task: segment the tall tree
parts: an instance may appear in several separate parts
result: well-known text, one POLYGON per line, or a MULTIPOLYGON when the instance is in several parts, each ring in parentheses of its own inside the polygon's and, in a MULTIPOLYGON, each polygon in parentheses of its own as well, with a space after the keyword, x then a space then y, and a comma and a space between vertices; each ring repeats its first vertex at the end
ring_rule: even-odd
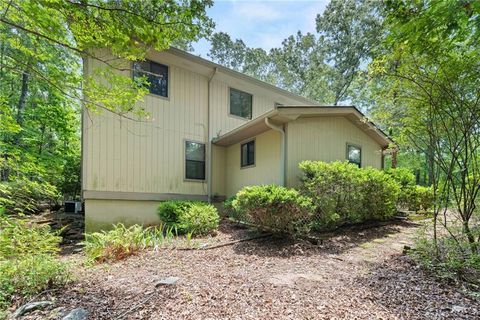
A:
POLYGON ((120 75, 116 72, 120 65, 110 58, 97 54, 102 48, 107 48, 114 55, 128 61, 143 59, 150 48, 161 50, 168 48, 172 44, 186 48, 190 42, 208 34, 213 24, 204 11, 212 4, 212 0, 189 0, 179 1, 159 0, 137 1, 115 0, 0 0, 0 205, 7 205, 8 209, 17 208, 28 211, 35 211, 37 202, 48 198, 57 199, 60 192, 74 198, 79 191, 80 157, 80 102, 89 108, 100 108, 126 116, 143 114, 137 103, 145 92, 141 83, 133 82, 131 77, 120 75), (87 57, 113 67, 98 70, 98 75, 109 79, 109 85, 82 76, 82 61, 87 57))
MULTIPOLYGON (((71 76, 72 71, 77 71, 75 65, 69 66, 63 63, 62 57, 66 54, 74 55, 77 59, 90 57, 102 61, 111 66, 116 66, 110 59, 94 54, 98 48, 108 48, 114 56, 128 60, 142 60, 149 49, 164 50, 174 43, 181 44, 199 39, 209 33, 213 23, 206 15, 205 9, 213 4, 211 0, 194 0, 176 1, 160 0, 138 1, 116 0, 9 0, 0 2, 0 21, 2 30, 6 32, 2 38, 7 44, 23 54, 26 59, 21 59, 12 51, 4 51, 3 60, 5 67, 45 81, 64 94, 77 99, 84 98, 79 90, 80 78, 71 76), (51 65, 55 72, 47 73, 41 66, 46 58, 56 57, 58 63, 51 65), (16 35, 8 37, 8 33, 16 35)), ((136 100, 141 99, 141 85, 133 83, 127 85, 126 79, 103 73, 103 77, 108 77, 113 86, 118 86, 124 91, 132 91, 131 100, 126 99, 122 100, 112 98, 111 87, 101 87, 98 83, 92 92, 97 96, 93 99, 86 101, 88 105, 100 107, 121 112, 133 109, 121 104, 135 105, 136 100)), ((84 86, 86 90, 92 87, 84 86)))
POLYGON ((325 59, 320 65, 319 74, 325 78, 334 94, 332 102, 335 106, 344 101, 352 100, 353 95, 349 92, 358 77, 365 74, 360 72, 365 69, 374 54, 376 46, 382 39, 384 32, 382 26, 382 3, 374 0, 332 0, 322 14, 317 15, 316 21, 317 31, 319 35, 317 50, 321 51, 325 59), (323 63, 328 64, 332 68, 323 68, 323 63))
POLYGON ((400 134, 418 150, 429 155, 433 184, 436 195, 437 204, 435 210, 434 229, 436 233, 437 215, 441 212, 446 213, 445 208, 453 206, 462 223, 463 233, 458 235, 448 227, 448 219, 440 219, 458 245, 462 243, 461 237, 466 237, 470 247, 469 252, 459 246, 465 255, 478 254, 479 240, 471 229, 472 217, 479 214, 477 206, 480 190, 480 81, 478 77, 480 70, 479 24, 480 20, 480 6, 479 2, 435 1, 426 0, 412 3, 401 1, 388 1, 387 22, 389 31, 384 54, 371 65, 378 73, 382 74, 389 80, 386 84, 390 95, 387 99, 396 100, 395 108, 392 108, 391 117, 401 116, 397 119, 401 126, 400 134))
POLYGON ((271 60, 267 52, 260 48, 249 48, 241 39, 232 40, 229 34, 223 32, 213 33, 210 39, 211 47, 208 56, 213 60, 222 65, 232 69, 249 75, 264 81, 271 82, 275 80, 272 79, 271 60))
POLYGON ((280 46, 272 49, 267 53, 259 48, 254 49, 250 48, 240 39, 232 40, 228 34, 221 32, 214 35, 211 41, 212 46, 208 56, 216 62, 239 71, 244 72, 283 88, 312 99, 327 104, 354 103, 366 108, 371 101, 367 73, 367 66, 378 50, 377 46, 381 41, 385 33, 382 23, 383 19, 383 7, 381 2, 372 0, 350 0, 346 1, 332 0, 323 13, 317 16, 316 21, 318 36, 310 33, 304 34, 300 32, 285 39, 280 46))

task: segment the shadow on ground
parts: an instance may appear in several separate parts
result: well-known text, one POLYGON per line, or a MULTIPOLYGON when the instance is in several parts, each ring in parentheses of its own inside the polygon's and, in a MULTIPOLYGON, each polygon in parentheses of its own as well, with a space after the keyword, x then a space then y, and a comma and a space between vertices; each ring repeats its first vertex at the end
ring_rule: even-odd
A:
POLYGON ((355 282, 368 288, 371 296, 365 297, 374 301, 392 314, 396 314, 406 319, 480 319, 480 301, 465 293, 463 289, 450 283, 442 281, 424 270, 421 266, 417 264, 407 255, 395 254, 382 262, 371 265, 368 274, 356 278, 355 282))
POLYGON ((391 221, 391 222, 380 224, 368 224, 355 226, 351 226, 339 229, 335 232, 331 233, 317 234, 319 240, 317 244, 313 244, 307 240, 299 240, 286 237, 272 237, 244 242, 236 244, 233 249, 237 254, 246 255, 255 255, 261 257, 282 257, 287 258, 298 255, 308 256, 322 254, 340 254, 351 249, 373 241, 391 236, 401 232, 405 228, 418 228, 418 224, 406 221, 391 221))

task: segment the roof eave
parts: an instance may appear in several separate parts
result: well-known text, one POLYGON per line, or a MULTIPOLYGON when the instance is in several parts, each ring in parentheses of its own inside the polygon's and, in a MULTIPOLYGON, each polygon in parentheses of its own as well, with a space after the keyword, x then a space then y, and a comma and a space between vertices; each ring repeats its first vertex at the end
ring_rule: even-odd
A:
POLYGON ((229 146, 242 141, 269 130, 270 129, 264 122, 266 117, 272 119, 279 124, 283 124, 296 119, 302 116, 341 116, 348 117, 353 115, 354 119, 349 118, 351 122, 359 121, 355 125, 359 126, 364 131, 368 134, 380 145, 385 149, 395 142, 390 138, 380 129, 370 121, 354 106, 279 106, 238 127, 227 133, 212 140, 212 143, 221 146, 229 146), (373 133, 368 131, 373 129, 373 133))

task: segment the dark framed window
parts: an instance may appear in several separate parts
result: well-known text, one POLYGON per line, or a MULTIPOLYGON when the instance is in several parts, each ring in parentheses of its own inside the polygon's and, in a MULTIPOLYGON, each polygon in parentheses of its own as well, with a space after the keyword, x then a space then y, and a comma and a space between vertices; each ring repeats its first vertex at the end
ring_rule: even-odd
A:
POLYGON ((147 60, 143 61, 134 62, 133 67, 133 78, 146 77, 149 84, 148 87, 150 93, 164 97, 168 97, 168 84, 169 80, 168 75, 168 66, 158 63, 151 61, 147 60))
POLYGON ((230 114, 247 119, 252 119, 252 95, 250 94, 236 89, 230 88, 230 114))
POLYGON ((195 180, 205 180, 205 144, 197 142, 189 141, 185 141, 185 178, 195 180))
POLYGON ((351 144, 347 144, 347 159, 349 163, 355 164, 359 167, 361 167, 361 147, 356 145, 351 144))
POLYGON ((241 144, 241 167, 245 167, 254 165, 255 163, 255 140, 253 140, 248 142, 241 144))

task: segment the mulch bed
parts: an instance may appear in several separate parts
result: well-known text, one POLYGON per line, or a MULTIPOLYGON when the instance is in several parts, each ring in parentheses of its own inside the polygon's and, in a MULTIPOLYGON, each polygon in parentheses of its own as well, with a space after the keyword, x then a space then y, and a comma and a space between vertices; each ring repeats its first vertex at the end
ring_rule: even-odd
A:
MULTIPOLYGON (((409 244, 418 226, 407 222, 398 222, 387 225, 368 229, 352 229, 337 233, 317 245, 304 241, 296 241, 271 237, 237 243, 209 250, 175 250, 169 249, 151 250, 117 263, 99 265, 92 268, 77 267, 77 281, 54 293, 46 294, 44 298, 55 299, 55 307, 34 313, 24 319, 47 318, 54 308, 65 310, 81 307, 90 311, 90 319, 480 319, 480 302, 468 296, 457 288, 442 283, 425 273, 402 253, 403 246, 409 244), (180 277, 179 283, 169 286, 157 286, 158 281, 167 277, 180 277)), ((247 229, 235 225, 224 220, 216 237, 200 239, 211 244, 226 242, 252 235, 247 229)), ((70 258, 74 261, 81 261, 81 254, 73 254, 70 258)))

